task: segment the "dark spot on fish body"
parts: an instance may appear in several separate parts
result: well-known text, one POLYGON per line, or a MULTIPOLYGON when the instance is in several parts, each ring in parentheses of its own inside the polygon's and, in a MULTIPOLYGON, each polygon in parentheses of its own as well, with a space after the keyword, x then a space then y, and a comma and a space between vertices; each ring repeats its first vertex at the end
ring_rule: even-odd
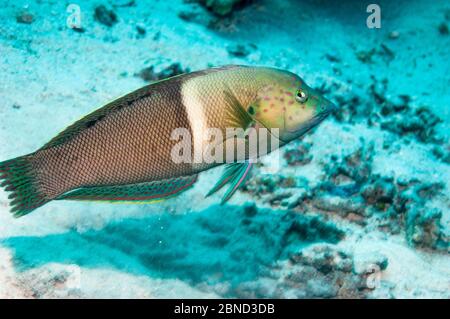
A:
POLYGON ((125 106, 129 107, 130 106, 139 99, 144 98, 148 96, 150 96, 150 92, 147 93, 143 95, 138 97, 139 98, 134 98, 127 100, 124 102, 117 105, 116 110, 122 110, 125 106))
POLYGON ((95 125, 96 121, 97 120, 92 120, 85 123, 87 129, 88 128, 89 128, 95 125))
POLYGON ((105 115, 100 115, 98 118, 91 120, 87 122, 86 123, 86 127, 89 128, 93 126, 98 122, 104 119, 105 115))

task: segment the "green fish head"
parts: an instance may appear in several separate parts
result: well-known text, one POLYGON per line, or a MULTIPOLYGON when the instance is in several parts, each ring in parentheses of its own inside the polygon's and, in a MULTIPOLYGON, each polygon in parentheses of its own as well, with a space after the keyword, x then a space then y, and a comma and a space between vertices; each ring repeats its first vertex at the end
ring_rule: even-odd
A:
POLYGON ((324 120, 330 113, 336 109, 336 106, 324 97, 317 91, 306 85, 304 81, 296 75, 289 72, 279 71, 272 78, 272 83, 259 90, 256 100, 247 110, 256 122, 269 129, 275 128, 279 129, 279 139, 286 143, 301 136, 324 120))

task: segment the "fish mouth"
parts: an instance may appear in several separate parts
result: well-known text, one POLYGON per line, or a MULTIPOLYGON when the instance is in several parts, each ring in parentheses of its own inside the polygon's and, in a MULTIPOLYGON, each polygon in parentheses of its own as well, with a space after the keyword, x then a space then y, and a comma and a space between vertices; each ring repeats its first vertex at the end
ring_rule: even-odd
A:
POLYGON ((312 129, 322 122, 322 121, 334 111, 338 109, 338 107, 330 101, 326 100, 326 106, 323 112, 318 113, 312 118, 304 125, 300 128, 296 130, 292 130, 286 129, 286 115, 285 113, 284 120, 284 128, 288 133, 295 134, 301 136, 305 134, 312 129))
POLYGON ((327 111, 326 112, 322 112, 319 114, 315 115, 312 119, 308 121, 308 123, 299 129, 295 130, 286 130, 288 133, 297 134, 303 135, 315 127, 323 121, 331 112, 327 111))
MULTIPOLYGON (((287 129, 286 124, 286 113, 284 114, 283 119, 283 130, 289 134, 291 134, 298 138, 304 135, 317 126, 328 116, 335 111, 339 109, 336 105, 327 99, 323 98, 322 103, 324 106, 322 111, 314 115, 308 122, 303 125, 299 129, 293 130, 287 129)), ((286 140, 279 138, 283 143, 288 143, 291 139, 286 140)))

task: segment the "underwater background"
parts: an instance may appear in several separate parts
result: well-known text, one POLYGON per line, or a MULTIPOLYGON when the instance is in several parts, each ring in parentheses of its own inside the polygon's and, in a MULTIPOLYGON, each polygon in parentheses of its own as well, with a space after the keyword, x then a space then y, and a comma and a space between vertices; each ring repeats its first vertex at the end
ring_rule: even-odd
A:
POLYGON ((450 2, 432 1, 231 0, 147 1, 140 0, 0 1, 0 161, 35 151, 60 131, 84 115, 115 98, 154 81, 177 74, 227 64, 263 65, 291 70, 341 107, 311 133, 281 149, 282 168, 267 174, 275 155, 265 157, 245 184, 226 205, 219 206, 221 194, 203 198, 219 178, 222 168, 204 172, 193 189, 163 203, 137 205, 66 201, 55 201, 18 220, 9 214, 7 192, 0 191, 0 298, 213 298, 450 298, 450 36, 450 2), (367 28, 367 7, 373 1, 381 7, 381 28, 367 28))

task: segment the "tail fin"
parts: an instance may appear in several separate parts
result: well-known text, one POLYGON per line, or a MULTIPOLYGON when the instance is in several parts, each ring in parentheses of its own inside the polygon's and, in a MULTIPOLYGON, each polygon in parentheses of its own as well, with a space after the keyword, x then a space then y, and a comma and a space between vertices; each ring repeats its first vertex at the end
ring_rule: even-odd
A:
POLYGON ((11 213, 16 217, 20 217, 27 214, 46 203, 50 200, 42 193, 39 190, 35 172, 32 165, 31 160, 34 154, 30 154, 9 160, 0 163, 0 187, 4 187, 6 191, 10 192, 8 198, 10 199, 11 213))

